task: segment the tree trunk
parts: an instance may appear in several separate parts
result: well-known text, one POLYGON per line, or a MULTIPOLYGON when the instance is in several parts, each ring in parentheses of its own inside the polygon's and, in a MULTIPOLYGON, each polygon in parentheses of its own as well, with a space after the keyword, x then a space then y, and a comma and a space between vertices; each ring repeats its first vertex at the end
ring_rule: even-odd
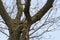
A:
POLYGON ((23 24, 18 27, 20 28, 16 28, 19 26, 17 25, 16 27, 16 24, 12 24, 11 28, 12 26, 12 28, 9 29, 10 35, 9 40, 29 40, 29 24, 27 24, 23 23, 23 24), (24 29, 21 28, 22 26, 23 28, 24 29), (23 30, 20 30, 21 29, 23 30))
POLYGON ((14 32, 10 34, 10 36, 9 40, 20 40, 20 33, 19 35, 18 31, 14 31, 14 32))

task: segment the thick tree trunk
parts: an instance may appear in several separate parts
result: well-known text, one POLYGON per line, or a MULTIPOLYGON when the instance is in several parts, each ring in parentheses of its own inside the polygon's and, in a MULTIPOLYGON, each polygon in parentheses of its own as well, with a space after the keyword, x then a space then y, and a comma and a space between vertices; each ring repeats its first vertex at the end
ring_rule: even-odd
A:
POLYGON ((15 24, 12 24, 11 28, 9 29, 10 31, 9 30, 10 34, 9 40, 29 40, 29 24, 24 23, 21 25, 20 23, 20 26, 15 24), (23 28, 24 29, 21 28, 22 26, 23 28), (18 26, 19 26, 19 27, 18 28, 18 26), (21 31, 21 29, 22 29, 22 30, 21 31))
POLYGON ((16 31, 14 31, 14 32, 10 34, 10 36, 9 40, 20 40, 20 34, 16 31))

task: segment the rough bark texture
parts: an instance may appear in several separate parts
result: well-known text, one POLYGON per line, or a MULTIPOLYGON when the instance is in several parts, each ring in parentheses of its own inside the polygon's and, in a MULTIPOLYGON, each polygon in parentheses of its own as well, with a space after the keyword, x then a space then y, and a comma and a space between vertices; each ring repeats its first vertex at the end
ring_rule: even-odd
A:
POLYGON ((54 1, 55 0, 47 0, 47 2, 44 6, 37 14, 32 17, 30 16, 30 12, 29 11, 30 9, 29 10, 30 7, 30 1, 32 0, 26 0, 25 8, 24 11, 26 18, 26 20, 24 22, 20 21, 21 16, 23 9, 21 4, 21 0, 16 0, 16 2, 18 9, 17 15, 15 19, 11 19, 5 9, 3 5, 2 0, 0 0, 0 14, 5 22, 9 29, 10 37, 9 35, 9 40, 29 40, 29 35, 30 25, 31 25, 42 18, 43 15, 51 8, 54 1), (19 1, 20 1, 20 2, 19 3, 19 1))
POLYGON ((12 27, 10 30, 10 36, 9 40, 29 40, 29 24, 26 23, 28 22, 23 22, 25 23, 18 25, 15 21, 11 23, 14 23, 10 26, 12 27), (21 28, 22 26, 23 28, 24 29, 21 28))
POLYGON ((9 40, 19 40, 20 38, 20 34, 16 31, 14 31, 14 32, 10 34, 10 36, 9 40))
POLYGON ((24 27, 22 31, 21 40, 29 40, 29 25, 28 24, 24 24, 24 27))

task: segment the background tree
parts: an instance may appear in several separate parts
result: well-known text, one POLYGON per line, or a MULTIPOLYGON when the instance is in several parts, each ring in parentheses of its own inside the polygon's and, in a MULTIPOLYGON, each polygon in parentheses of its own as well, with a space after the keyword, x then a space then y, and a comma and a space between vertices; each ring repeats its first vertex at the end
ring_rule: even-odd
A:
MULTIPOLYGON (((31 3, 32 0, 24 0, 25 3, 23 5, 22 0, 16 0, 16 5, 13 5, 13 7, 12 7, 12 11, 9 13, 9 12, 7 12, 6 7, 4 6, 4 2, 2 2, 2 0, 0 0, 0 14, 4 21, 2 22, 7 25, 7 28, 2 28, 1 26, 0 28, 9 30, 9 36, 6 33, 1 30, 2 33, 3 33, 9 37, 9 40, 28 40, 32 38, 37 38, 37 37, 40 37, 39 39, 42 38, 40 36, 43 35, 44 33, 51 31, 57 28, 53 28, 53 29, 49 30, 50 27, 54 24, 54 21, 51 21, 51 20, 47 20, 50 14, 50 12, 53 10, 53 2, 54 2, 54 0, 47 0, 47 1, 41 9, 40 8, 38 12, 37 11, 35 15, 31 16, 31 14, 30 14, 31 12, 30 12, 31 10, 30 9, 31 9, 31 6, 32 4, 31 3), (40 26, 39 27, 36 27, 37 29, 36 30, 34 29, 35 26, 34 27, 32 27, 33 24, 36 25, 37 23, 36 22, 38 21, 41 20, 42 17, 48 12, 47 16, 46 16, 45 21, 43 23, 40 23, 40 26), (38 36, 36 35, 36 36, 30 36, 35 33, 37 30, 39 30, 39 29, 43 29, 42 27, 46 25, 48 26, 47 29, 43 31, 42 33, 40 33, 40 35, 39 35, 38 36), (16 15, 15 18, 13 18, 10 16, 15 13, 13 11, 15 8, 14 8, 15 6, 18 8, 16 10, 17 12, 16 12, 16 15), (24 14, 25 15, 25 18, 22 19, 22 15, 24 14), (33 32, 29 33, 29 31, 35 30, 33 32), (48 10, 49 10, 49 13, 48 10), (50 10, 49 9, 50 9, 50 10), (32 28, 31 28, 32 27, 32 28)), ((32 9, 35 9, 36 7, 35 8, 32 8, 32 9)), ((38 3, 37 4, 38 5, 38 3)))

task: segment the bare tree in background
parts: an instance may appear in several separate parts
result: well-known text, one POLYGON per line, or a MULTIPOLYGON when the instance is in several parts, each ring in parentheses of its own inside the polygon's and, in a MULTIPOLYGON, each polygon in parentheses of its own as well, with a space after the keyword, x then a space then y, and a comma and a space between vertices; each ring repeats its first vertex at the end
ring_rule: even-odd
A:
MULTIPOLYGON (((42 27, 44 27, 42 26, 47 24, 44 24, 40 26, 40 27, 30 34, 29 33, 29 31, 32 31, 30 29, 32 24, 33 24, 42 18, 46 13, 49 9, 53 7, 52 5, 54 1, 55 0, 47 0, 46 4, 42 7, 40 11, 38 11, 35 15, 31 17, 30 12, 29 12, 31 4, 30 5, 31 0, 25 0, 25 4, 21 4, 21 0, 16 0, 16 4, 18 9, 17 15, 16 15, 15 19, 12 19, 8 14, 5 9, 3 5, 2 0, 0 0, 0 14, 3 19, 4 20, 6 25, 7 25, 9 31, 10 37, 9 35, 9 40, 29 40, 29 37, 30 36, 34 33, 39 29, 42 27), (27 18, 23 21, 21 21, 21 19, 22 13, 23 11, 26 17, 27 18), (25 5, 24 11, 23 9, 23 5, 25 5)), ((48 32, 49 27, 48 29, 41 34, 41 35, 37 36, 30 37, 31 38, 38 37, 45 33, 46 32, 48 32)), ((8 34, 5 34, 5 33, 1 31, 3 33, 6 35, 8 34)), ((52 26, 51 24, 50 26, 52 26)), ((4 29, 6 29, 5 27, 4 29)), ((49 31, 51 31, 50 29, 49 31)), ((52 30, 53 30, 53 29, 52 28, 52 30)))

